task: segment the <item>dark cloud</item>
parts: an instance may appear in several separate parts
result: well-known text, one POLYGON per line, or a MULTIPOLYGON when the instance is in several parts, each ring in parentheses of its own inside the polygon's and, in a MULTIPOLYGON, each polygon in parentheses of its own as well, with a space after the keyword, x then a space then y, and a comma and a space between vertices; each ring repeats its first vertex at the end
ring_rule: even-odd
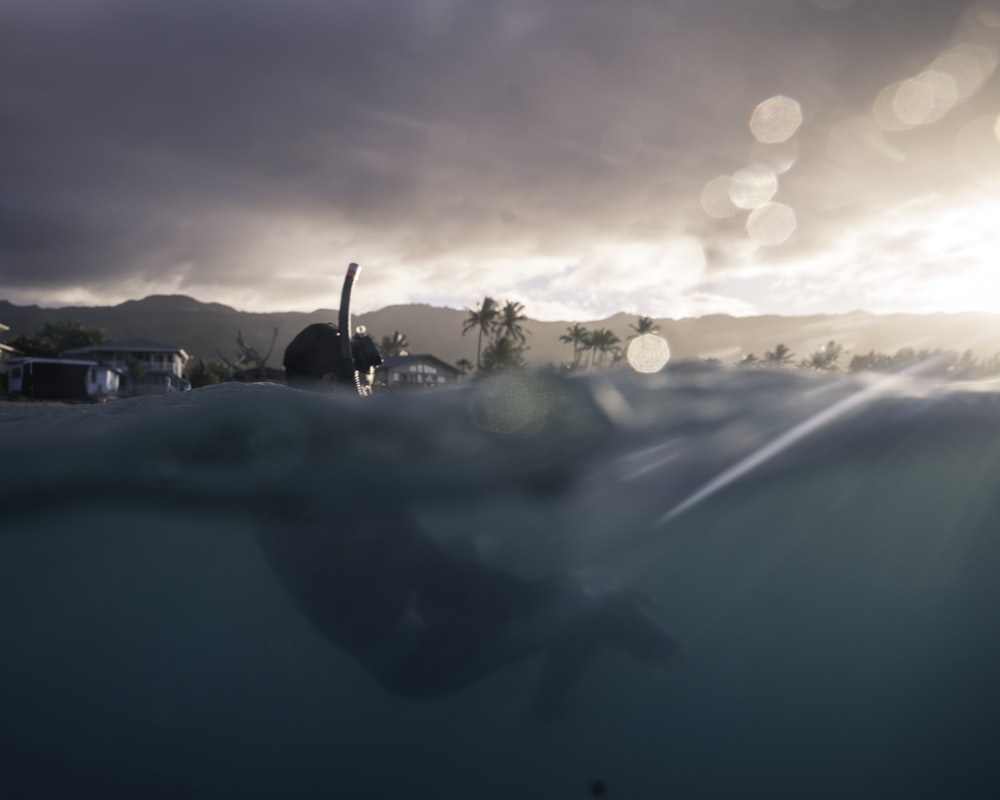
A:
MULTIPOLYGON (((823 152, 828 131, 845 116, 865 112, 881 87, 921 69, 945 46, 963 8, 933 0, 860 0, 842 12, 823 11, 807 0, 547 0, 417 0, 393 3, 241 0, 9 0, 0 11, 0 287, 23 298, 44 299, 70 287, 156 286, 158 280, 175 289, 212 287, 225 302, 225 286, 268 281, 291 263, 344 262, 359 251, 377 261, 421 267, 426 295, 447 278, 434 265, 478 262, 532 255, 558 263, 585 262, 593 241, 694 233, 711 249, 710 268, 742 248, 725 243, 744 235, 741 221, 711 223, 698 204, 706 180, 740 168, 753 156, 747 121, 755 104, 776 93, 795 97, 805 110, 799 165, 781 180, 781 197, 796 209, 802 225, 781 259, 821 247, 839 213, 859 203, 852 191, 888 201, 922 185, 912 168, 884 160, 865 167, 871 187, 830 164, 823 152)), ((271 300, 286 305, 309 304, 307 281, 293 270, 271 300)), ((468 267, 463 292, 472 297, 504 278, 468 267)), ((933 172, 940 131, 929 135, 921 170, 933 172)), ((953 179, 945 169, 926 181, 953 179)), ((538 275, 521 281, 534 292, 538 275)))

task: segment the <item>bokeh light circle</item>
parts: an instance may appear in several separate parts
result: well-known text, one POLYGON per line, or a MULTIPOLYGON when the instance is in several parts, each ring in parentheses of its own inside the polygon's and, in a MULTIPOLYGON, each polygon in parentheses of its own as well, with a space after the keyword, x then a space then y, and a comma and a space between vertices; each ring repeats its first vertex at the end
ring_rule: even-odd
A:
POLYGON ((670 358, 670 349, 668 343, 663 337, 653 334, 644 334, 632 339, 627 348, 626 355, 627 362, 635 371, 645 374, 650 374, 658 372, 666 365, 670 358))
POLYGON ((777 202, 771 202, 753 211, 748 218, 746 225, 748 234, 753 241, 760 245, 773 246, 782 244, 790 238, 796 229, 797 221, 793 209, 785 204, 777 202))
POLYGON ((801 108, 798 102, 791 98, 781 95, 777 95, 762 102, 755 108, 750 121, 751 132, 758 141, 767 144, 771 144, 785 142, 795 134, 803 121, 801 108))
POLYGON ((903 81, 899 85, 892 99, 892 105, 896 118, 906 127, 913 127, 934 122, 942 118, 958 101, 958 92, 954 79, 948 74, 933 70, 927 70, 915 77, 903 81))
POLYGON ((762 165, 752 165, 735 172, 730 179, 729 186, 729 193, 731 201, 738 207, 747 210, 762 207, 777 193, 778 181, 774 171, 762 165))

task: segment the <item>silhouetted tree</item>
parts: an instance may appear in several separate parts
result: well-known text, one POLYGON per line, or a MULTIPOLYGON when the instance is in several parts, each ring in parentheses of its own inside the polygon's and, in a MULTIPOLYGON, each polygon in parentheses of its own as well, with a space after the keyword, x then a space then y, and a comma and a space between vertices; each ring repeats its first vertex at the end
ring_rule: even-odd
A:
POLYGON ((836 342, 831 340, 824 346, 810 354, 810 356, 801 363, 801 367, 825 371, 829 371, 837 369, 837 363, 842 352, 842 346, 836 342))
POLYGON ((193 366, 189 367, 187 371, 187 376, 193 389, 208 385, 213 385, 229 381, 232 375, 231 371, 222 361, 215 359, 198 359, 193 366))
POLYGON ((591 366, 604 366, 620 341, 619 337, 607 328, 601 328, 591 332, 588 338, 588 349, 592 350, 591 361, 591 366))
POLYGON ((482 363, 481 355, 482 351, 482 342, 484 335, 489 337, 497 321, 500 312, 497 302, 492 298, 487 296, 483 300, 479 308, 469 310, 469 315, 464 322, 462 332, 464 336, 469 330, 478 330, 476 369, 480 370, 482 363))
POLYGON ((273 352, 279 329, 275 327, 268 351, 262 355, 258 350, 246 344, 241 330, 237 330, 237 354, 234 360, 229 359, 218 350, 217 353, 222 361, 231 373, 247 373, 256 378, 266 378, 266 365, 273 352))
POLYGON ((410 344, 405 334, 401 334, 398 330, 395 330, 392 336, 384 335, 381 340, 380 349, 385 356, 403 356, 408 355, 410 344))
POLYGON ((626 338, 630 340, 640 335, 658 332, 659 329, 655 322, 652 318, 644 316, 639 316, 635 325, 628 326, 635 332, 626 338))
POLYGON ((589 330, 578 322, 571 326, 567 326, 566 333, 558 337, 561 342, 573 345, 573 358, 572 367, 577 369, 580 365, 580 358, 588 344, 589 330))
POLYGON ((523 344, 526 340, 525 333, 531 333, 524 329, 521 323, 527 319, 527 315, 523 314, 524 308, 521 303, 513 301, 506 301, 495 324, 495 329, 498 337, 507 337, 516 342, 523 344))
POLYGON ((778 344, 773 351, 766 351, 764 357, 764 362, 769 365, 774 365, 783 366, 791 363, 794 355, 790 349, 785 344, 778 344))
POLYGON ((971 350, 967 350, 949 366, 948 371, 953 379, 958 380, 968 380, 977 377, 980 371, 980 366, 979 361, 973 354, 971 350))
POLYGON ((491 341, 483 352, 481 369, 485 373, 492 373, 505 372, 520 369, 525 366, 523 354, 524 348, 508 336, 501 336, 491 341))
POLYGON ((882 353, 877 353, 873 350, 866 354, 857 354, 853 356, 848 366, 849 371, 853 372, 870 371, 879 371, 886 372, 892 370, 893 361, 892 356, 882 353))
POLYGON ((33 335, 18 335, 6 343, 28 356, 43 358, 57 358, 66 350, 97 345, 105 343, 107 339, 105 332, 100 329, 86 329, 78 319, 45 324, 41 331, 33 335))

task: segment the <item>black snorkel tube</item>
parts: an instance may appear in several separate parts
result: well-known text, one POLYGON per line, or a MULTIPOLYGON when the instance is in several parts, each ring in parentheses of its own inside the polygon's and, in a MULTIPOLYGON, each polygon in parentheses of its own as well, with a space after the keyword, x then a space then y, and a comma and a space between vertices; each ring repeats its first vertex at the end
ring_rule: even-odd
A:
POLYGON ((359 373, 353 359, 350 302, 353 286, 360 269, 359 264, 351 262, 349 266, 343 283, 338 322, 339 328, 341 355, 352 374, 354 384, 359 394, 363 396, 366 393, 362 390, 359 373))

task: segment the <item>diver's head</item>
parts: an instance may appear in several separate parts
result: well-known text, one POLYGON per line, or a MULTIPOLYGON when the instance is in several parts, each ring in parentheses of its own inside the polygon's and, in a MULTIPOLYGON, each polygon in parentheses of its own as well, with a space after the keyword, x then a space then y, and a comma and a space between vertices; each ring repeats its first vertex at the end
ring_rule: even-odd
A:
POLYGON ((316 323, 306 327, 291 341, 284 353, 284 367, 288 385, 306 389, 323 390, 337 385, 354 386, 354 364, 343 358, 340 341, 340 333, 337 327, 329 323, 316 323))

